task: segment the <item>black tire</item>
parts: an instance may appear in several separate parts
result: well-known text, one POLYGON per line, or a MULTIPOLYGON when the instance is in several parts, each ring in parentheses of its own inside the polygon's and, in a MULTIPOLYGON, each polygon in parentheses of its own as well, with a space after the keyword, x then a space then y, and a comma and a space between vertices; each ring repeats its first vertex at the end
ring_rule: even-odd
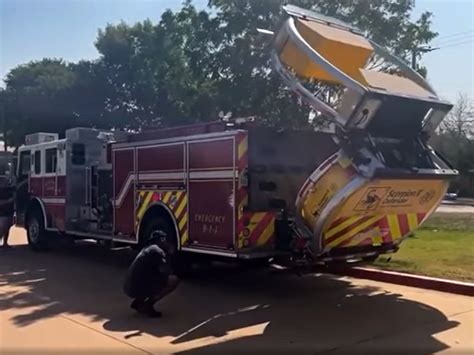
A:
POLYGON ((44 221, 43 217, 42 212, 37 209, 35 209, 28 213, 26 224, 27 237, 28 243, 31 249, 35 251, 44 251, 48 249, 48 241, 47 234, 44 227, 44 221))
POLYGON ((253 268, 251 269, 260 268, 264 268, 269 266, 270 264, 270 258, 258 258, 260 259, 255 259, 246 261, 243 265, 248 268, 253 268))
POLYGON ((158 244, 165 244, 167 250, 163 250, 167 253, 168 259, 174 274, 182 278, 191 276, 192 272, 192 264, 189 258, 181 252, 178 249, 176 233, 172 222, 158 215, 157 217, 150 219, 146 224, 141 240, 141 244, 144 245, 153 235, 157 231, 161 231, 167 234, 166 240, 161 240, 158 244))
POLYGON ((372 256, 367 256, 362 258, 362 261, 367 264, 371 264, 375 262, 379 256, 380 255, 374 255, 372 256))

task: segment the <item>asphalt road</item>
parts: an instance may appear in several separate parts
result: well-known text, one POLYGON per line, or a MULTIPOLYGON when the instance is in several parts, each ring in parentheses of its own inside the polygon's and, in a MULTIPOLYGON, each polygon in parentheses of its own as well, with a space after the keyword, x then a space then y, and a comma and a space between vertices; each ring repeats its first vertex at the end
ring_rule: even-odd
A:
POLYGON ((23 231, 15 230, 13 241, 17 246, 8 250, 0 250, 0 354, 40 351, 49 353, 71 351, 75 353, 106 351, 116 353, 173 353, 194 354, 208 352, 221 354, 240 353, 298 353, 373 351, 380 353, 394 350, 427 353, 447 351, 474 352, 474 298, 369 281, 315 274, 300 277, 292 274, 224 267, 213 268, 192 280, 183 281, 176 291, 158 305, 165 315, 160 319, 148 319, 135 315, 128 307, 129 301, 121 292, 123 276, 133 255, 127 249, 107 250, 92 243, 81 244, 71 248, 60 248, 47 253, 33 253, 26 245, 23 231))

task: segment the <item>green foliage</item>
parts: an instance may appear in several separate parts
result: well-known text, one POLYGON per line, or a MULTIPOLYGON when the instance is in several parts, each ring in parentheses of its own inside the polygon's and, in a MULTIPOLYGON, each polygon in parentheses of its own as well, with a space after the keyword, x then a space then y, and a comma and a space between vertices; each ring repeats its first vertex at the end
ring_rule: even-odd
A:
MULTIPOLYGON (((151 126, 166 126, 218 119, 218 111, 232 112, 234 116, 256 116, 262 123, 280 126, 307 126, 309 109, 301 105, 298 99, 282 85, 278 77, 272 73, 269 56, 269 40, 257 34, 256 28, 275 30, 282 18, 281 1, 271 0, 210 0, 207 9, 199 11, 187 0, 178 12, 165 11, 157 25, 148 20, 131 25, 126 23, 110 24, 99 31, 95 45, 101 56, 97 61, 83 61, 73 64, 49 58, 19 66, 7 74, 5 101, 7 121, 8 143, 17 146, 22 140, 24 134, 33 131, 46 131, 61 132, 74 125, 141 129, 151 126)), ((431 13, 423 13, 418 20, 412 21, 410 17, 413 7, 413 1, 399 0, 355 1, 351 0, 325 1, 294 0, 293 4, 345 20, 366 31, 369 36, 404 58, 409 56, 412 48, 427 44, 437 35, 430 29, 431 13)))
POLYGON ((431 143, 435 149, 441 153, 460 173, 460 177, 451 184, 451 188, 464 196, 474 196, 474 188, 472 176, 472 171, 474 171, 474 107, 473 103, 466 94, 459 93, 458 99, 453 108, 440 126, 438 133, 431 138, 431 143))

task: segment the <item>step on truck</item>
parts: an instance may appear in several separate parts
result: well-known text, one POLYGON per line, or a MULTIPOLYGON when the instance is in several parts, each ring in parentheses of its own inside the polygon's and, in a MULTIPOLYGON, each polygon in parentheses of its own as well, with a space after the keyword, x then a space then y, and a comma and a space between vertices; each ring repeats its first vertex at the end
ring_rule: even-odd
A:
POLYGON ((266 260, 277 257, 292 263, 305 263, 371 261, 381 254, 396 252, 402 241, 424 222, 438 206, 457 171, 427 144, 428 139, 452 106, 441 100, 425 80, 403 62, 347 24, 292 6, 285 6, 286 19, 276 32, 264 31, 270 42, 273 69, 296 96, 313 109, 315 119, 329 121, 332 130, 310 129, 301 130, 279 129, 260 126, 254 122, 215 122, 146 131, 136 134, 81 128, 68 129, 61 140, 56 134, 40 133, 27 136, 25 145, 19 149, 18 162, 17 221, 26 227, 29 243, 33 249, 45 249, 52 237, 68 236, 117 242, 140 247, 156 230, 164 230, 168 236, 167 242, 182 256, 197 255, 235 260, 266 260), (329 87, 332 95, 320 95, 321 90, 329 87))

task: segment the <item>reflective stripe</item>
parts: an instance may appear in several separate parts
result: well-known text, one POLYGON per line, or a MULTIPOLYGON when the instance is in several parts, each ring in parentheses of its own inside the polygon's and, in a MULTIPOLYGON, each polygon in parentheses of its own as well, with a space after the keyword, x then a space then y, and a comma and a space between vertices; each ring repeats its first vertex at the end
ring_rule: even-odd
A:
POLYGON ((410 213, 408 214, 407 215, 408 223, 410 231, 416 229, 418 226, 418 219, 416 214, 414 213, 410 213))
POLYGON ((338 238, 334 240, 328 244, 328 247, 333 247, 352 237, 353 236, 381 219, 384 216, 376 216, 370 218, 366 221, 362 223, 359 224, 338 238))
POLYGON ((392 239, 398 239, 402 237, 400 229, 398 222, 398 218, 397 215, 388 215, 387 218, 391 235, 392 235, 392 239))
POLYGON ((152 172, 154 173, 139 172, 138 177, 139 181, 142 180, 182 180, 186 177, 185 176, 184 172, 164 172, 160 173, 152 172))
POLYGON ((325 238, 329 238, 341 231, 352 224, 364 218, 364 216, 354 216, 356 217, 352 217, 348 218, 344 221, 338 224, 327 232, 325 234, 325 238))
POLYGON ((232 178, 237 177, 237 171, 231 170, 218 170, 214 171, 196 171, 190 172, 189 176, 190 176, 191 179, 200 179, 221 178, 232 178))
POLYGON ((42 201, 46 204, 64 204, 66 203, 66 199, 64 198, 41 198, 42 201))
POLYGON ((153 192, 144 192, 142 196, 144 195, 145 196, 142 201, 143 201, 137 213, 137 220, 141 220, 148 206, 153 195, 153 192))
POLYGON ((246 153, 247 153, 248 147, 248 138, 246 135, 239 144, 238 147, 238 160, 239 162, 246 153))

